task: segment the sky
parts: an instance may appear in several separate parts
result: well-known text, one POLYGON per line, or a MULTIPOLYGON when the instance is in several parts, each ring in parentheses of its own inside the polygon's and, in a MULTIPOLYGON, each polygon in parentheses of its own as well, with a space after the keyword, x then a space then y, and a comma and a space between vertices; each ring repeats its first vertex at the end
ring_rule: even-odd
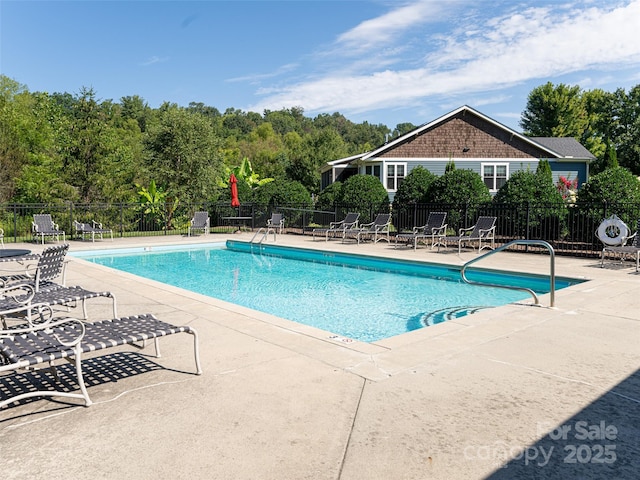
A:
POLYGON ((519 122, 531 90, 548 82, 608 91, 640 85, 640 0, 509 1, 505 0, 309 0, 93 1, 89 0, 61 1, 0 0, 0 73, 19 82, 32 92, 79 94, 82 89, 92 88, 98 100, 120 101, 122 97, 138 95, 153 109, 168 101, 186 107, 192 101, 216 108, 223 113, 227 108, 259 112, 300 106, 308 117, 338 112, 356 123, 384 124, 393 130, 398 123, 426 124, 466 104, 516 131, 522 131, 519 122))

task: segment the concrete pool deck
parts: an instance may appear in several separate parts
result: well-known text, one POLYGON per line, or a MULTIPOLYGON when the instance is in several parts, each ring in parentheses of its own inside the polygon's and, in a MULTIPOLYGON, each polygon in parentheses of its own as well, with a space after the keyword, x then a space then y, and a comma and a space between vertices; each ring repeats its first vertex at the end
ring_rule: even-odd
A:
MULTIPOLYGON (((599 260, 556 257, 556 275, 591 280, 556 293, 556 308, 532 306, 530 301, 492 309, 371 344, 347 341, 316 329, 72 258, 67 268, 67 284, 114 292, 120 316, 150 312, 171 323, 192 325, 199 332, 203 375, 195 376, 190 337, 183 334, 161 339, 163 357, 152 357, 153 349, 117 348, 85 360, 85 379, 94 405, 86 408, 60 398, 31 400, 0 410, 0 455, 4 479, 44 478, 237 479, 420 479, 637 478, 640 465, 640 277, 630 263, 600 268, 599 260)), ((394 249, 383 243, 358 245, 279 234, 276 244, 459 265, 478 256, 473 252, 394 249)), ((122 239, 92 242, 70 241, 71 251, 252 239, 246 234, 122 239)), ((548 274, 549 255, 501 252, 476 265, 483 267, 548 274)), ((34 374, 0 377, 0 393, 27 387, 34 374)), ((97 299, 87 302, 91 320, 110 317, 110 301, 97 299)), ((68 364, 60 368, 63 381, 74 377, 68 364)), ((18 244, 39 253, 42 245, 18 244)))

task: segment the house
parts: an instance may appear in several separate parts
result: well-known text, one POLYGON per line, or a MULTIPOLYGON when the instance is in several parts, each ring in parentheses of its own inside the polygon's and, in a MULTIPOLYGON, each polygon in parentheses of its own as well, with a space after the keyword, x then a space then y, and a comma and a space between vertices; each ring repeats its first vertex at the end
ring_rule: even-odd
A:
POLYGON ((458 169, 469 169, 479 173, 493 195, 502 186, 513 172, 520 170, 536 171, 539 160, 544 159, 549 161, 555 183, 562 176, 571 180, 578 178, 578 186, 588 181, 589 162, 596 158, 574 138, 527 137, 465 105, 429 123, 424 124, 405 134, 394 139, 371 151, 329 162, 321 169, 321 189, 336 181, 343 181, 353 174, 367 174, 377 176, 386 188, 392 201, 398 187, 406 175, 419 165, 439 176, 444 174, 448 162, 453 161, 458 169))

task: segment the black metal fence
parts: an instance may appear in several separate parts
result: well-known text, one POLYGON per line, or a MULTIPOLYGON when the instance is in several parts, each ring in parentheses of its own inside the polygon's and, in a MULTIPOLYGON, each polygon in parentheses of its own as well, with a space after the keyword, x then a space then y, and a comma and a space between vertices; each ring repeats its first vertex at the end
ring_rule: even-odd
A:
MULTIPOLYGON (((371 222, 379 211, 374 207, 353 207, 346 205, 336 206, 332 211, 321 211, 295 205, 269 205, 247 204, 235 209, 227 204, 207 203, 180 206, 173 208, 164 204, 151 205, 129 204, 78 204, 69 203, 62 205, 26 204, 0 204, 0 226, 4 231, 4 243, 29 241, 33 239, 31 223, 34 214, 49 213, 69 239, 76 238, 73 225, 74 220, 86 223, 94 220, 113 230, 115 237, 170 235, 186 235, 190 221, 195 211, 205 210, 210 214, 211 233, 226 233, 241 227, 254 229, 265 225, 273 212, 285 214, 287 232, 303 234, 342 218, 350 211, 359 211, 361 223, 371 222), (242 223, 233 220, 243 216, 242 223)), ((577 205, 557 204, 539 205, 523 204, 519 205, 490 203, 482 206, 440 204, 416 204, 393 212, 393 229, 397 232, 409 231, 415 226, 424 225, 430 212, 447 212, 448 234, 455 234, 460 228, 472 226, 479 215, 497 216, 496 241, 501 244, 517 239, 541 239, 550 243, 558 253, 579 256, 595 256, 601 251, 602 245, 595 235, 600 222, 615 213, 633 230, 640 215, 640 204, 581 204, 577 205)))

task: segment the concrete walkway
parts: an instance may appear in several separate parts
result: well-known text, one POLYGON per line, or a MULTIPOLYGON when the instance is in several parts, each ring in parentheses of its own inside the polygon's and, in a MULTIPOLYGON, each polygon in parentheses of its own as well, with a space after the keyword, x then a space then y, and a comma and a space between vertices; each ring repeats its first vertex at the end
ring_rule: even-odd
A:
MULTIPOLYGON (((511 479, 550 478, 637 479, 640 469, 640 278, 632 266, 607 265, 601 270, 597 259, 556 258, 557 275, 586 278, 590 281, 556 292, 556 308, 534 307, 528 302, 492 309, 371 344, 343 342, 322 331, 73 258, 68 267, 67 284, 112 291, 118 299, 119 316, 150 312, 171 323, 192 325, 199 333, 204 375, 195 376, 190 335, 177 335, 162 339, 163 357, 154 358, 151 350, 111 349, 107 355, 85 359, 86 380, 94 405, 88 408, 60 399, 36 399, 0 410, 0 454, 3 480, 32 478, 225 479, 511 479)), ((304 236, 278 235, 277 244, 460 265, 478 254, 392 248, 385 244, 361 245, 316 241, 304 236)), ((95 242, 70 241, 71 251, 236 239, 249 241, 251 233, 226 236, 140 238, 95 242)), ((549 256, 502 252, 478 266, 548 274, 549 256)), ((0 395, 28 388, 34 373, 0 377, 0 395)), ((110 317, 111 302, 96 298, 87 305, 91 319, 110 317)), ((71 364, 60 367, 62 382, 74 390, 71 364)), ((24 247, 41 252, 42 246, 29 244, 24 247)))

